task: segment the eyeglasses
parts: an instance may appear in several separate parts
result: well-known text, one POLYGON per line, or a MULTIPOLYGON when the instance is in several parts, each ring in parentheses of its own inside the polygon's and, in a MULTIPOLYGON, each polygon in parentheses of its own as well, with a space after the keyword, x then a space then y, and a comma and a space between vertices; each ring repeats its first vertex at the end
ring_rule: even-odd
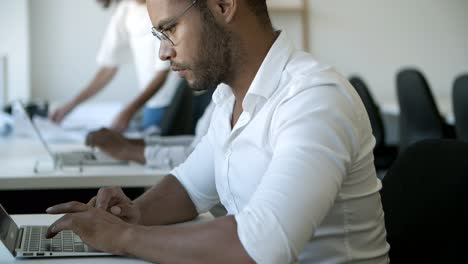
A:
POLYGON ((155 29, 157 28, 153 27, 152 26, 151 33, 161 41, 166 41, 170 42, 173 47, 175 44, 169 37, 165 32, 173 27, 177 21, 178 20, 183 16, 195 5, 198 0, 193 0, 191 4, 179 15, 170 21, 160 29, 155 29))

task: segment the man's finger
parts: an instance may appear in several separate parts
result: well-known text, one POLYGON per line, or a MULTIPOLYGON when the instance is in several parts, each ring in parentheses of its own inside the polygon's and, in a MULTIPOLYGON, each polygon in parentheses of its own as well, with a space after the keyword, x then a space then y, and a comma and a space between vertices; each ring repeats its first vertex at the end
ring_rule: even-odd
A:
POLYGON ((96 208, 99 208, 107 211, 111 205, 110 203, 112 198, 116 195, 114 188, 113 188, 105 187, 107 188, 103 188, 99 189, 98 194, 96 200, 96 208))
POLYGON ((95 196, 91 199, 90 200, 87 204, 87 205, 92 207, 96 207, 96 205, 97 197, 95 196))
POLYGON ((120 216, 122 215, 122 207, 120 206, 112 206, 110 210, 110 211, 113 215, 120 216))
POLYGON ((123 217, 130 217, 134 216, 134 208, 133 208, 131 203, 122 203, 111 207, 110 210, 111 213, 116 216, 123 217))
POLYGON ((46 234, 46 238, 50 239, 51 238, 55 237, 57 234, 63 230, 73 230, 72 226, 73 220, 72 222, 73 215, 71 214, 67 214, 56 221, 51 225, 49 227, 46 234))
POLYGON ((89 209, 89 206, 85 204, 79 202, 73 201, 74 202, 70 202, 56 205, 48 208, 46 211, 49 214, 61 214, 72 213, 81 212, 85 211, 89 209))

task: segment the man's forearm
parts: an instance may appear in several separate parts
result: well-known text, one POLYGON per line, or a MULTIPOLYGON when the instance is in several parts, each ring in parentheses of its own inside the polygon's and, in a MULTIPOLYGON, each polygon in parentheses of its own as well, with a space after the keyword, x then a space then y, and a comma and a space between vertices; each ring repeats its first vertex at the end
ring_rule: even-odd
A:
POLYGON ((103 67, 98 71, 93 79, 89 85, 72 100, 72 105, 76 106, 80 104, 96 94, 104 88, 112 79, 118 71, 118 67, 103 67))
POLYGON ((198 215, 196 208, 182 184, 172 175, 168 175, 161 180, 160 182, 134 201, 134 204, 138 207, 141 214, 139 224, 148 226, 157 225, 165 225, 188 221, 197 217, 198 215))
POLYGON ((233 216, 219 218, 210 222, 181 226, 132 226, 128 231, 123 234, 122 247, 125 254, 134 256, 154 262, 163 263, 227 263, 255 263, 249 256, 243 247, 237 235, 237 223, 233 216))

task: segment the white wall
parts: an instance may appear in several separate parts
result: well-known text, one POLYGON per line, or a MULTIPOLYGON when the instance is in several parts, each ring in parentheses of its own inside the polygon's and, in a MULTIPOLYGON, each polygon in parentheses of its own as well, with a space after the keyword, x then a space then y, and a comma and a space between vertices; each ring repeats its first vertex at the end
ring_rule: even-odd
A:
MULTIPOLYGON (((311 52, 321 61, 333 65, 347 76, 356 73, 365 78, 379 102, 393 100, 395 96, 394 78, 397 71, 404 66, 416 66, 424 71, 437 97, 450 97, 452 83, 456 75, 462 72, 468 72, 468 36, 466 29, 468 25, 468 0, 395 0, 391 1, 377 0, 308 0, 310 10, 311 52)), ((101 37, 109 18, 110 12, 104 11, 92 0, 69 1, 57 0, 29 0, 31 16, 31 37, 32 67, 31 71, 33 96, 59 100, 68 99, 82 88, 96 70, 95 57, 101 37)), ((98 99, 127 99, 134 94, 132 88, 136 82, 132 67, 127 67, 115 82, 98 99)), ((288 14, 275 14, 273 16, 274 24, 285 29, 299 48, 301 32, 300 20, 288 14)), ((15 6, 24 1, 12 0, 0 0, 15 6)), ((8 16, 14 12, 8 11, 8 16)))
MULTIPOLYGON (((86 85, 94 75, 97 69, 96 58, 102 36, 105 30, 111 14, 111 10, 105 10, 93 0, 66 1, 62 0, 30 0, 31 32, 31 69, 33 97, 48 99, 52 101, 62 101, 70 99, 86 85)), ((132 66, 124 66, 111 84, 93 100, 128 100, 137 93, 136 77, 132 66)))
POLYGON ((394 0, 390 1, 378 0, 357 0, 353 1, 337 0, 310 0, 311 24, 311 49, 313 54, 321 60, 335 66, 346 75, 356 73, 365 78, 378 100, 382 102, 394 99, 396 95, 395 88, 395 73, 403 66, 416 66, 424 72, 436 96, 440 98, 450 97, 453 82, 456 75, 462 72, 468 72, 468 0, 394 0))
POLYGON ((303 49, 302 27, 302 23, 300 18, 296 12, 281 12, 275 11, 270 13, 272 22, 275 29, 280 29, 284 31, 293 42, 298 49, 303 49))
POLYGON ((28 14, 28 0, 0 0, 0 57, 6 57, 6 100, 21 99, 28 98, 30 90, 29 50, 28 14))

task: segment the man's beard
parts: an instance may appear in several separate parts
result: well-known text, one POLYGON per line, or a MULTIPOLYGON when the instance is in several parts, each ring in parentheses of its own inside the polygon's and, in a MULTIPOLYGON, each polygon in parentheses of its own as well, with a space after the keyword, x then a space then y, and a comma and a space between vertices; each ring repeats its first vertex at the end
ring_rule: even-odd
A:
POLYGON ((232 47, 231 34, 217 24, 212 14, 207 8, 202 11, 202 18, 205 23, 201 31, 201 39, 199 45, 198 59, 193 68, 193 72, 194 80, 190 85, 194 90, 199 91, 216 88, 220 83, 225 82, 230 77, 232 66, 232 47))

